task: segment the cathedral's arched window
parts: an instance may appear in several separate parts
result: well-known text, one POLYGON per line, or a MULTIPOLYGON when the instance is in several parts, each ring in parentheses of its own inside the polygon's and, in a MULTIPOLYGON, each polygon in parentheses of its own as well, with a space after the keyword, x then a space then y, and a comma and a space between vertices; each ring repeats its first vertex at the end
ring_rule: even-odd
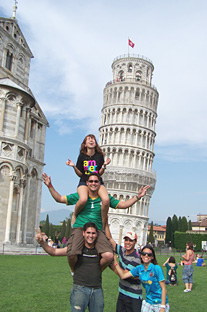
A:
POLYGON ((11 71, 12 67, 13 54, 8 50, 7 51, 6 58, 6 62, 5 67, 9 70, 11 71))

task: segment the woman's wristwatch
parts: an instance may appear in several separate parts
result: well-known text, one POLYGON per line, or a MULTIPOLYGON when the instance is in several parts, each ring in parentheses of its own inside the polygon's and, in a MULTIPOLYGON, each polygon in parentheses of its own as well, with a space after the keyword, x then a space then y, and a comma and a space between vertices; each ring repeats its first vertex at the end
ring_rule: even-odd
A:
POLYGON ((165 309, 167 307, 164 305, 160 305, 160 309, 161 308, 165 309))
POLYGON ((102 168, 105 169, 106 169, 106 166, 102 165, 102 168))

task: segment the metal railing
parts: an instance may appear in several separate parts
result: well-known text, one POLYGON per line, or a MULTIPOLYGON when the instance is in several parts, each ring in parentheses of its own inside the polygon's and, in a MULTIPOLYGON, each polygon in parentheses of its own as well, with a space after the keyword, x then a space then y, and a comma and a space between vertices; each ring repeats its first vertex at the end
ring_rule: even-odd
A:
POLYGON ((136 54, 124 54, 119 56, 118 56, 113 60, 113 64, 116 60, 118 60, 122 58, 128 58, 133 57, 145 60, 151 63, 152 64, 154 63, 148 58, 142 55, 136 54))

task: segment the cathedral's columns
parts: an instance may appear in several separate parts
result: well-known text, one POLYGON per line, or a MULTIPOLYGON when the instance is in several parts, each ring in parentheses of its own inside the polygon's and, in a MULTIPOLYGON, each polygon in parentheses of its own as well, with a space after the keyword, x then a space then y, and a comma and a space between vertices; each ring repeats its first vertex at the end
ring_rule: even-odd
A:
POLYGON ((12 210, 13 198, 14 186, 14 182, 16 178, 16 175, 14 171, 13 171, 10 176, 10 182, 9 197, 8 202, 7 217, 6 221, 5 238, 5 242, 10 242, 10 238, 11 220, 12 210))
POLYGON ((29 130, 30 118, 30 114, 31 108, 26 108, 26 117, 25 130, 25 134, 24 139, 26 144, 28 140, 29 130))
POLYGON ((21 228, 22 209, 23 205, 23 191, 25 186, 26 180, 24 176, 21 180, 20 178, 20 195, 18 211, 17 222, 16 240, 17 245, 18 244, 22 242, 21 233, 22 233, 21 228))
POLYGON ((16 122, 15 133, 15 137, 19 136, 18 135, 19 129, 20 118, 21 112, 21 108, 23 104, 19 102, 20 103, 15 104, 17 105, 17 109, 16 122))
POLYGON ((123 225, 120 224, 119 227, 119 239, 118 244, 121 245, 122 241, 123 229, 123 225))
POLYGON ((30 192, 30 187, 31 175, 28 175, 27 191, 26 195, 25 206, 25 220, 24 224, 23 237, 23 243, 27 244, 25 243, 27 243, 26 239, 27 231, 27 227, 28 211, 29 204, 30 192))
POLYGON ((1 108, 0 123, 0 134, 3 133, 3 128, 4 120, 5 112, 6 102, 6 98, 1 98, 2 104, 1 108))

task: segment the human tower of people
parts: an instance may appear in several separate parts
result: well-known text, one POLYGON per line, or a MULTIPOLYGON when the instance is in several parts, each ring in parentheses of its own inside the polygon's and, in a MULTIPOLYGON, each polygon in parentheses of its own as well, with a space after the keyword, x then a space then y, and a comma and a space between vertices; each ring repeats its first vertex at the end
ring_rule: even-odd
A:
MULTIPOLYGON (((142 248, 139 255, 135 248, 137 237, 136 233, 132 231, 127 232, 124 237, 124 247, 117 244, 113 239, 108 225, 107 218, 109 207, 116 209, 125 209, 130 207, 145 195, 150 186, 142 186, 134 197, 125 201, 120 201, 109 195, 108 194, 101 177, 111 160, 108 158, 104 161, 104 156, 102 151, 98 144, 94 135, 88 134, 84 139, 81 145, 80 152, 76 165, 69 158, 66 164, 74 169, 75 172, 80 178, 76 193, 64 196, 59 194, 55 189, 51 181, 51 177, 44 173, 42 174, 43 180, 53 198, 58 202, 68 205, 75 205, 72 221, 73 228, 66 247, 62 248, 53 248, 46 243, 43 234, 40 229, 36 230, 36 240, 43 247, 46 252, 52 256, 67 256, 68 261, 73 279, 73 285, 70 296, 71 312, 85 312, 88 308, 90 312, 103 312, 104 306, 104 300, 101 275, 103 271, 109 266, 114 272, 120 276, 119 287, 119 295, 117 301, 116 312, 159 312, 169 312, 169 307, 164 275, 161 267, 157 265, 154 249, 151 245, 147 245, 142 248), (146 291, 145 300, 142 299, 142 290, 141 283, 146 291), (117 254, 119 258, 119 263, 117 260, 117 254)), ((186 287, 186 292, 192 290, 192 279, 188 279, 189 273, 191 268, 186 266, 186 275, 185 279, 186 287)), ((171 271, 176 270, 175 261, 168 259, 164 265, 168 267, 171 276, 171 271)), ((185 262, 193 261, 192 252, 187 251, 183 258, 185 262)))

